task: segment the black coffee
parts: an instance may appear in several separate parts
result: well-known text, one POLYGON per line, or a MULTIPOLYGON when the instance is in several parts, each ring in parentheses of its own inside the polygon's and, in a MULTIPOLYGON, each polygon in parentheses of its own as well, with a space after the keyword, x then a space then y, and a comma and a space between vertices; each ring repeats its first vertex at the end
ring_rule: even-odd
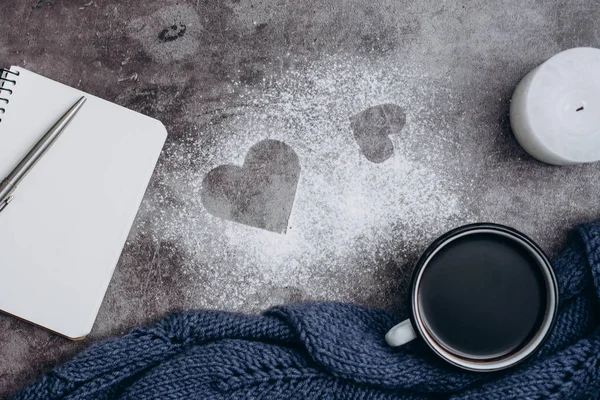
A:
POLYGON ((485 359, 503 356, 516 350, 535 334, 542 322, 546 306, 546 288, 542 273, 534 256, 517 242, 499 234, 487 233, 473 233, 454 240, 442 248, 424 269, 419 292, 419 301, 422 318, 427 329, 443 347, 450 351, 470 358, 485 359))

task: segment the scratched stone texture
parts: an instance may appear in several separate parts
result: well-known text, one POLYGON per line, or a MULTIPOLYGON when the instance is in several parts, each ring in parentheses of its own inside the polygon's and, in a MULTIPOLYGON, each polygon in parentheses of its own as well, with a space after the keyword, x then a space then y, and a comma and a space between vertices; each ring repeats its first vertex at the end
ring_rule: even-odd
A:
POLYGON ((600 216, 600 164, 556 168, 536 162, 521 150, 511 133, 508 118, 510 95, 524 74, 559 51, 578 46, 600 47, 600 9, 596 0, 555 1, 523 0, 490 1, 322 0, 145 0, 26 0, 0 2, 0 65, 23 67, 163 121, 170 134, 91 334, 84 342, 71 342, 8 316, 0 315, 0 399, 97 341, 126 332, 136 325, 149 323, 174 310, 204 307, 255 313, 277 303, 316 300, 352 301, 388 309, 401 317, 407 316, 407 284, 414 261, 432 239, 457 225, 481 220, 507 224, 526 232, 554 255, 571 226, 600 216))

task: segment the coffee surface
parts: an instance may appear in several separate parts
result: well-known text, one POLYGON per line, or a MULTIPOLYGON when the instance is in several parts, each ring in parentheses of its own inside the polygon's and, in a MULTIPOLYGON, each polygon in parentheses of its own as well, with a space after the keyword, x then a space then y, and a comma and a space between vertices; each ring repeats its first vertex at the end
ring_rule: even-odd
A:
POLYGON ((520 244, 502 235, 491 233, 475 233, 458 238, 444 246, 428 263, 423 273, 418 298, 421 316, 427 329, 444 348, 469 358, 484 359, 499 357, 515 351, 530 339, 540 326, 546 306, 546 287, 536 258, 520 244))

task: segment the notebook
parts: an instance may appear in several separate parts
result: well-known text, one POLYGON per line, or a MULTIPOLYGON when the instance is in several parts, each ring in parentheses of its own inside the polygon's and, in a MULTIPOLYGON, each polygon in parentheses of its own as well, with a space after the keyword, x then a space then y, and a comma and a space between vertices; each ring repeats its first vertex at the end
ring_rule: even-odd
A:
POLYGON ((81 339, 90 332, 167 135, 165 128, 160 122, 18 67, 11 67, 11 71, 20 75, 4 73, 3 78, 16 82, 1 81, 5 90, 0 91, 0 120, 0 180, 4 179, 30 149, 67 110, 84 94, 88 100, 61 136, 16 189, 13 200, 0 214, 0 310, 72 339, 81 339))

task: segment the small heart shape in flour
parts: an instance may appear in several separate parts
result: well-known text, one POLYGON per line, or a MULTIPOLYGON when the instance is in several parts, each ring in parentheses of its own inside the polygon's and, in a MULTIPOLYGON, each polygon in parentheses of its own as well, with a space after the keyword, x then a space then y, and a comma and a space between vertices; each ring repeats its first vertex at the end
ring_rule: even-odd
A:
POLYGON ((288 227, 288 223, 295 197, 301 169, 298 157, 291 147, 280 141, 272 140, 264 140, 251 147, 246 156, 242 167, 234 165, 222 165, 213 169, 205 176, 201 193, 202 202, 207 211, 215 216, 243 224, 279 233, 285 233, 288 227))
POLYGON ((403 128, 406 122, 406 116, 404 111, 400 106, 393 104, 383 104, 371 107, 351 117, 351 125, 355 139, 359 146, 361 153, 370 161, 376 163, 380 163, 390 158, 394 153, 393 143, 389 137, 390 135, 399 133, 403 128))

